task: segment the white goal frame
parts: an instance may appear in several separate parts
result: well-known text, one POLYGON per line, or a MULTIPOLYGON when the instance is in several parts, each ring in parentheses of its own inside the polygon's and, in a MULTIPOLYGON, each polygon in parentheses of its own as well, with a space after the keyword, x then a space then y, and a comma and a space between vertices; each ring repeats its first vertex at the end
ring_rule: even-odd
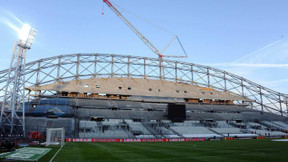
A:
POLYGON ((63 144, 64 146, 65 140, 65 129, 63 128, 47 128, 46 135, 46 146, 53 145, 58 145, 58 141, 62 148, 63 144))

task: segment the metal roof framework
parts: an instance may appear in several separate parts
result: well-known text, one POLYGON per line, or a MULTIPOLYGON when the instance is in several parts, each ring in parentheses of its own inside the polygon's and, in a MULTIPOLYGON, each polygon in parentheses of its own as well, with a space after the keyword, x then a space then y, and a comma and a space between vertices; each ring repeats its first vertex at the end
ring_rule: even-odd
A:
MULTIPOLYGON (((143 78, 152 79, 160 79, 197 85, 200 86, 212 88, 219 91, 228 92, 237 95, 246 97, 252 100, 250 108, 259 110, 263 112, 268 112, 288 117, 288 95, 267 88, 244 78, 225 71, 207 66, 191 63, 161 59, 123 55, 105 54, 94 53, 90 54, 78 54, 61 55, 37 60, 26 64, 26 71, 20 75, 25 75, 25 87, 30 87, 68 81, 95 78, 99 78, 108 77, 106 78, 121 77, 143 78)), ((8 69, 0 71, 0 101, 3 101, 7 77, 8 77, 8 69)))

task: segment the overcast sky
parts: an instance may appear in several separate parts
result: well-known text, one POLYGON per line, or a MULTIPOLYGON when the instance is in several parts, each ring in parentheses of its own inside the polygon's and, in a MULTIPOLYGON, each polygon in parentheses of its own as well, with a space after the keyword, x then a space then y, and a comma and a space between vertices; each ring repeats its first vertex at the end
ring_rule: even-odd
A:
MULTIPOLYGON (((147 0, 143 1, 137 0, 111 0, 128 19, 161 51, 172 38, 174 34, 178 35, 189 57, 188 59, 180 59, 184 61, 207 65, 226 70, 277 91, 288 93, 288 9, 288 0, 147 0)), ((32 48, 27 55, 28 62, 38 59, 64 54, 83 53, 109 53, 139 56, 156 57, 154 53, 100 0, 49 0, 45 1, 37 0, 24 1, 20 0, 0 0, 0 70, 8 68, 11 55, 17 35, 15 27, 21 28, 21 23, 28 23, 37 29, 38 33, 32 48)), ((167 51, 167 54, 180 55, 184 54, 175 41, 167 51)))

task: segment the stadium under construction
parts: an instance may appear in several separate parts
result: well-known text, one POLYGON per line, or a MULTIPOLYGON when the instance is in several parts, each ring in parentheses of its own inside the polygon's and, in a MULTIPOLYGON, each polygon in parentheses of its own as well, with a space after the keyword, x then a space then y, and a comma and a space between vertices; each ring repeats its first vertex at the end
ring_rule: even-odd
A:
POLYGON ((276 137, 288 137, 288 95, 270 89, 231 73, 207 66, 184 62, 164 59, 165 57, 186 58, 187 55, 177 35, 172 40, 177 40, 186 56, 170 56, 164 55, 137 30, 112 4, 109 0, 102 0, 159 58, 154 58, 97 53, 61 55, 42 59, 31 62, 25 63, 26 51, 30 48, 36 33, 29 25, 24 28, 27 32, 27 38, 16 43, 12 57, 10 68, 0 71, 1 137, 24 137, 33 132, 40 132, 44 135, 47 128, 65 128, 66 138, 99 139, 130 139, 201 138, 210 139, 230 137, 245 138, 256 138, 265 136, 276 137))
MULTIPOLYGON (((191 63, 152 58, 107 54, 72 54, 41 59, 26 64, 25 81, 26 85, 25 120, 26 135, 33 130, 45 134, 46 128, 65 128, 66 137, 72 138, 117 139, 176 138, 197 138, 201 137, 210 138, 234 137, 243 138, 254 138, 260 136, 275 136, 280 137, 287 136, 288 127, 287 114, 287 95, 269 89, 238 76, 215 68, 191 63)), ((0 72, 0 82, 2 94, 5 87, 9 69, 0 72)), ((0 135, 5 136, 6 131, 2 129, 0 135)))

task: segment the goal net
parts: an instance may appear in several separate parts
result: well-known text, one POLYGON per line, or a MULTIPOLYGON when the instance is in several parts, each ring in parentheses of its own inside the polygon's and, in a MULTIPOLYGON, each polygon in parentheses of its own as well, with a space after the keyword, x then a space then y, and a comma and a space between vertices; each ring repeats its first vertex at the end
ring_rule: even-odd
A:
POLYGON ((46 146, 53 145, 59 145, 63 146, 65 141, 65 132, 64 128, 47 128, 46 135, 46 146))

